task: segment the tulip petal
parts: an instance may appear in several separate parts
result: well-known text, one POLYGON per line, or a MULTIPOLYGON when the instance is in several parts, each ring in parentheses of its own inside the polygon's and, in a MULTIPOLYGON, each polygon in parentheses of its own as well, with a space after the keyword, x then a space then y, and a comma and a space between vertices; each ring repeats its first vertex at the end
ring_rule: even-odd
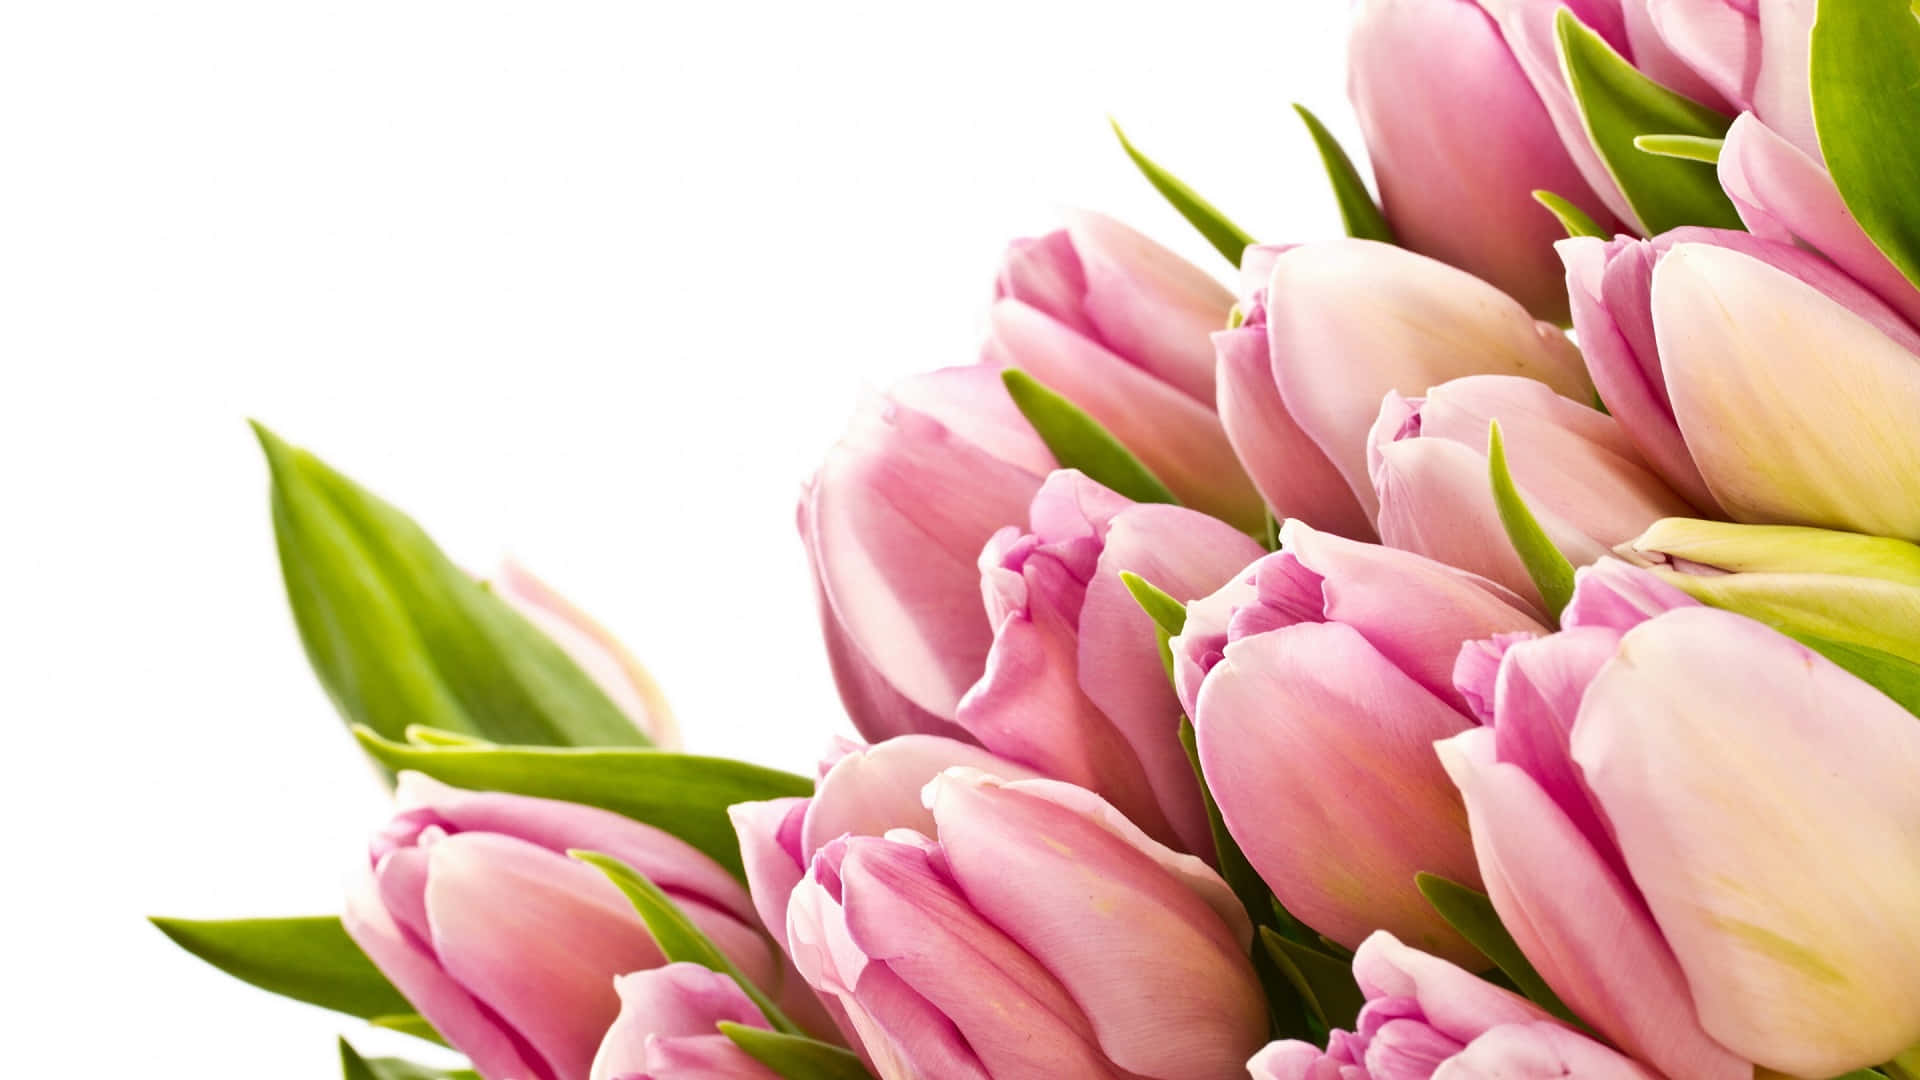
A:
POLYGON ((1820 159, 1819 142, 1813 119, 1810 76, 1810 41, 1818 0, 1757 0, 1760 44, 1760 59, 1751 108, 1766 124, 1816 160, 1820 159))
POLYGON ((593 1062, 590 1080, 614 1080, 647 1070, 650 1061, 649 1044, 656 1036, 706 1036, 715 1032, 715 1025, 721 1020, 764 1028, 767 1020, 730 977, 693 963, 677 963, 617 977, 612 981, 620 1002, 619 1015, 607 1031, 593 1062))
POLYGON ((1405 945, 1390 933, 1382 930, 1369 936, 1354 953, 1353 969, 1357 984, 1368 999, 1411 999, 1418 1003, 1422 1021, 1458 1043, 1467 1043, 1494 1025, 1548 1020, 1547 1014, 1524 999, 1446 961, 1405 945))
POLYGON ((1608 814, 1626 861, 1688 978, 1704 1027, 1729 1048, 1763 1066, 1796 1075, 1831 1075, 1892 1057, 1920 1040, 1920 865, 1920 795, 1911 780, 1920 770, 1920 723, 1883 695, 1802 646, 1750 620, 1706 607, 1671 612, 1627 633, 1616 658, 1594 680, 1573 733, 1573 755, 1608 814))
POLYGON ((788 898, 804 875, 805 862, 799 837, 810 800, 806 798, 787 798, 736 804, 727 809, 738 838, 750 895, 762 924, 785 951, 788 898))
POLYGON ((958 766, 977 768, 1009 780, 1037 777, 1039 773, 968 743, 926 735, 900 736, 842 757, 821 780, 807 812, 799 838, 799 850, 806 857, 842 835, 881 836, 891 829, 906 828, 930 835, 934 832, 933 818, 922 802, 922 789, 945 769, 958 766))
POLYGON ((1432 1075, 1432 1080, 1563 1080, 1572 1076, 1584 1080, 1661 1080, 1629 1059, 1588 1038, 1550 1021, 1527 1024, 1511 1024, 1493 1028, 1467 1045, 1463 1051, 1446 1061, 1432 1075))
POLYGON ((1140 233, 1111 218, 1084 210, 1068 213, 1068 230, 1084 270, 1087 286, 1084 311, 1110 349, 1207 406, 1214 402, 1214 357, 1207 335, 1223 326, 1235 298, 1211 276, 1140 233))
POLYGON ((1735 109, 1751 108, 1760 71, 1761 59, 1760 23, 1750 3, 1716 2, 1701 3, 1696 0, 1647 0, 1648 13, 1663 42, 1735 109))

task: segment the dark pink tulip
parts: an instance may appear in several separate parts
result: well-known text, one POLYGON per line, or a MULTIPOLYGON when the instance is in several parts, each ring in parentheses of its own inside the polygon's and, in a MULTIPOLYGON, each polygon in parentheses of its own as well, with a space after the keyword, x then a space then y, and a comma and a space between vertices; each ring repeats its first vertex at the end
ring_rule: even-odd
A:
POLYGON ((1490 424, 1500 422, 1509 469, 1525 502, 1558 547, 1576 566, 1591 563, 1662 518, 1696 511, 1645 465, 1616 420, 1584 404, 1560 396, 1540 382, 1512 376, 1484 375, 1451 380, 1414 399, 1389 394, 1369 439, 1370 468, 1380 503, 1379 524, 1382 542, 1486 576, 1538 604, 1537 590, 1507 536, 1492 497, 1486 453, 1490 424))
POLYGON ((1401 241, 1412 249, 1472 273, 1508 293, 1541 319, 1565 320, 1567 301, 1550 248, 1562 234, 1558 223, 1532 200, 1532 191, 1543 188, 1565 196, 1600 221, 1613 218, 1580 169, 1493 16, 1474 0, 1366 0, 1356 5, 1349 48, 1349 90, 1379 187, 1384 211, 1401 241))
POLYGON ((722 1020, 764 1029, 769 1026, 763 1014, 731 978, 699 965, 683 962, 621 976, 613 980, 620 1002, 620 1013, 607 1031, 594 1060, 590 1080, 779 1080, 778 1075, 741 1050, 715 1026, 722 1020))
POLYGON ((970 769, 943 773, 926 791, 935 831, 929 836, 898 829, 885 838, 849 836, 821 848, 793 896, 788 933, 796 963, 811 985, 838 1000, 880 1075, 890 1080, 935 1080, 1050 1076, 1113 1080, 1237 1078, 1268 1028, 1264 1000, 1249 960, 1250 922, 1229 889, 1201 860, 1159 846, 1096 795, 1053 780, 1006 782, 970 769))
POLYGON ((959 734, 951 722, 962 693, 980 676, 993 631, 979 611, 977 557, 982 545, 999 527, 1023 519, 1029 502, 1054 460, 1007 396, 995 371, 978 366, 941 370, 905 380, 883 397, 865 405, 816 473, 800 506, 800 526, 818 586, 824 634, 837 685, 855 726, 871 740, 908 732, 959 734))
POLYGON ((1370 936, 1355 953, 1352 970, 1367 1000, 1352 1032, 1333 1031, 1324 1050, 1310 1042, 1290 1041, 1271 1043, 1247 1063, 1254 1080, 1647 1080, 1660 1079, 1622 1055, 1556 1021, 1529 1002, 1443 960, 1410 948, 1383 930, 1370 936))
POLYGON ((1452 669, 1463 642, 1495 635, 1545 629, 1523 601, 1498 585, 1414 554, 1322 534, 1291 520, 1282 528, 1282 552, 1265 557, 1223 590, 1190 605, 1186 630, 1173 641, 1179 689, 1196 725, 1201 763, 1226 825, 1280 902, 1310 927, 1350 947, 1383 928, 1442 955, 1472 963, 1478 956, 1429 906, 1413 884, 1420 870, 1477 881, 1463 808, 1432 751, 1432 742, 1472 726, 1467 701, 1452 686, 1452 669))
POLYGON ((995 637, 983 676, 960 703, 956 720, 980 745, 1042 773, 1098 791, 1157 839, 1194 852, 1209 853, 1212 845, 1198 785, 1178 738, 1179 702, 1167 681, 1156 649, 1153 624, 1119 578, 1123 571, 1136 573, 1181 601, 1206 595, 1263 553, 1259 543, 1216 519, 1182 507, 1133 503, 1072 470, 1051 474, 1030 506, 1029 531, 1011 525, 994 536, 980 557, 982 588, 995 637))
POLYGON ((355 941, 447 1040, 468 1055, 487 1080, 585 1080, 602 1037, 620 1010, 614 976, 661 966, 665 960, 627 898, 598 871, 566 855, 575 848, 603 852, 630 864, 675 897, 683 912, 760 985, 808 1018, 826 1022, 761 929, 745 890, 720 866, 676 837, 610 812, 555 800, 457 790, 414 773, 402 773, 396 798, 400 812, 373 840, 367 871, 349 897, 343 921, 355 941))
POLYGON ((1109 430, 1185 503, 1251 532, 1260 526, 1263 513, 1259 497, 1235 457, 1215 413, 1214 351, 1208 335, 1226 325, 1234 297, 1208 275, 1123 224, 1095 213, 1070 213, 1068 227, 1039 238, 1015 241, 1002 262, 982 360, 990 368, 1018 367, 1071 400, 1109 430))

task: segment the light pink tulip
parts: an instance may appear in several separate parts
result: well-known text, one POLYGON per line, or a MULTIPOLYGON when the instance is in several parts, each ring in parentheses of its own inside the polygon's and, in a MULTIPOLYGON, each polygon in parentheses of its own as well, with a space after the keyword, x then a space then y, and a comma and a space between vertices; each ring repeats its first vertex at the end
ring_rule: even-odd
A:
POLYGON ((1600 221, 1613 218, 1582 174, 1492 15, 1472 0, 1364 0, 1356 5, 1349 46, 1349 91, 1379 187, 1384 211, 1400 241, 1414 250, 1479 276, 1515 298, 1538 317, 1563 322, 1568 308, 1550 247, 1563 234, 1556 220, 1533 201, 1532 191, 1545 188, 1569 199, 1600 221))
POLYGON ((1443 960, 1410 948, 1383 930, 1370 936, 1355 953, 1352 970, 1367 1000, 1352 1032, 1333 1031, 1325 1049, 1302 1041, 1273 1042, 1248 1062, 1248 1071, 1257 1080, 1660 1080, 1634 1062, 1556 1021, 1529 1002, 1443 960))
POLYGON ((982 588, 995 638, 982 678, 960 702, 958 723, 986 748, 1047 775, 1098 791, 1157 839, 1197 853, 1211 854, 1211 838, 1197 782, 1178 738, 1179 704, 1158 658, 1152 619, 1139 607, 1119 575, 1134 572, 1182 602, 1211 592, 1263 553, 1259 544, 1221 522, 1183 507, 1132 503, 1072 470, 1052 474, 1032 501, 1029 532, 1010 526, 994 536, 981 555, 982 588))
POLYGON ((1260 499, 1234 456, 1214 410, 1214 356, 1209 334, 1225 325, 1234 298, 1218 282, 1134 230, 1100 214, 1071 213, 1067 228, 1040 238, 1016 241, 1002 262, 983 360, 990 368, 1018 367, 1075 403, 1118 438, 1186 504, 1252 532, 1261 525, 1260 499))
POLYGON ((590 1080, 779 1080, 778 1075, 745 1053, 716 1028, 721 1020, 764 1029, 769 1026, 763 1014, 731 978, 699 965, 682 962, 618 977, 613 982, 620 1001, 620 1013, 607 1031, 594 1060, 590 1080))
POLYGON ((1817 0, 1643 0, 1662 41, 1722 97, 1733 111, 1750 111, 1817 161, 1820 155, 1812 114, 1808 51, 1817 0))
POLYGON ((1382 927, 1439 954, 1471 963, 1479 957, 1433 910, 1413 885, 1419 870, 1476 881, 1464 811, 1432 751, 1432 742, 1471 726, 1467 703, 1454 689, 1450 677, 1461 643, 1493 635, 1545 629, 1522 601, 1497 585, 1414 554, 1334 537, 1289 521, 1282 529, 1282 549, 1215 594, 1190 605, 1186 629, 1173 642, 1179 690, 1195 722, 1202 768, 1230 832, 1282 904, 1307 925, 1350 948, 1382 927))
POLYGON ((602 1037, 620 1009, 613 976, 660 966, 665 960, 627 898, 597 870, 566 855, 576 849, 599 851, 623 860, 674 896, 682 911, 757 983, 811 1021, 826 1022, 763 933, 745 892, 720 865, 670 834, 610 812, 554 800, 454 789, 414 773, 400 774, 397 815, 373 840, 367 869, 349 896, 343 921, 353 939, 448 1041, 469 1056, 486 1080, 585 1080, 602 1037))
POLYGON ((1439 262, 1383 243, 1345 239, 1296 247, 1275 257, 1265 305, 1273 377, 1286 411, 1340 473, 1369 517, 1378 512, 1377 499, 1368 470, 1367 434, 1388 391, 1416 395, 1453 378, 1476 374, 1509 374, 1537 379, 1565 396, 1585 401, 1592 394, 1579 353, 1557 328, 1534 320, 1520 305, 1486 283, 1439 262))
POLYGON ((975 366, 947 369, 907 379, 885 397, 866 404, 815 475, 800 506, 800 526, 818 586, 824 633, 837 684, 855 727, 872 740, 907 732, 958 735, 951 721, 962 693, 980 676, 993 632, 979 611, 977 557, 981 547, 999 527, 1019 520, 1054 460, 1010 400, 994 371, 975 366))
POLYGON ((679 730, 664 695, 647 670, 605 628, 519 564, 510 560, 503 563, 489 584, 494 593, 556 643, 659 748, 672 749, 679 747, 679 730))
POLYGON ((1247 955, 1252 928, 1232 892, 1203 862, 1154 843, 1098 796, 1052 780, 1006 782, 969 769, 943 773, 926 791, 935 831, 929 836, 898 829, 885 838, 853 836, 834 841, 817 853, 790 906, 788 935, 798 968, 813 986, 838 999, 879 1073, 887 1080, 1052 1076, 1116 1080, 1213 1080, 1238 1076, 1268 1028, 1264 999, 1247 955))
POLYGON ((1491 422, 1500 423, 1510 472, 1523 499, 1561 551, 1576 565, 1589 564, 1662 518, 1696 511, 1644 464, 1614 418, 1561 396, 1537 381, 1510 376, 1485 375, 1452 380, 1415 399, 1390 393, 1369 438, 1370 468, 1380 503, 1379 523, 1382 542, 1480 574, 1539 604, 1538 593, 1499 519, 1489 480, 1486 450, 1491 422))

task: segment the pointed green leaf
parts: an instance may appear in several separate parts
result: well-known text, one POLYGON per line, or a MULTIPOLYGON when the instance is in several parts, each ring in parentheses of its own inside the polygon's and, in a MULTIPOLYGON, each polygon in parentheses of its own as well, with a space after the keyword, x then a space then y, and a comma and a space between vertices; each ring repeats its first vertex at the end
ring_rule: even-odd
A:
POLYGON ((1306 126, 1320 156, 1333 188, 1346 231, 1352 237, 1390 243, 1397 243, 1394 233, 1348 155, 1320 120, 1303 105, 1295 104, 1294 109, 1306 126))
POLYGON ((736 838, 726 808, 734 803, 812 794, 813 784, 803 777, 738 761, 643 749, 602 749, 459 745, 420 746, 388 741, 361 726, 353 732, 373 759, 393 770, 411 769, 458 787, 561 799, 607 809, 672 833, 740 876, 742 866, 736 838))
POLYGON ((394 1058, 364 1058, 343 1038, 338 1043, 344 1080, 482 1080, 476 1072, 464 1069, 446 1070, 424 1066, 394 1058))
POLYGON ((366 1019, 370 1026, 394 1031, 435 1042, 444 1042, 425 1019, 417 1013, 405 1013, 370 1017, 366 1019))
POLYGON ((1822 156, 1850 212, 1877 246, 1910 281, 1920 286, 1920 206, 1914 194, 1920 190, 1920 138, 1915 137, 1914 118, 1920 115, 1920 18, 1908 0, 1820 0, 1809 46, 1813 113, 1822 156))
POLYGON ((1521 994, 1555 1016, 1576 1026, 1584 1026, 1545 982, 1506 929, 1486 895, 1443 877, 1422 872, 1415 876, 1416 886, 1438 914, 1507 976, 1521 994))
MULTIPOLYGON (((1920 666, 1905 658, 1862 644, 1842 641, 1797 631, 1789 627, 1775 625, 1779 629, 1847 671, 1878 689, 1913 714, 1920 715, 1920 666)), ((1769 621, 1764 616, 1755 615, 1763 621, 1769 621)))
POLYGON ((1549 210, 1559 221, 1569 237, 1593 237, 1606 238, 1608 234, 1584 210, 1558 194, 1544 190, 1536 190, 1531 193, 1534 199, 1549 210))
POLYGON ((717 1028, 743 1051, 787 1080, 872 1080, 859 1057, 845 1049, 802 1036, 773 1032, 728 1021, 720 1021, 717 1028))
POLYGON ((1633 141, 1635 147, 1643 152, 1665 157, 1710 164, 1717 164, 1724 144, 1724 139, 1689 135, 1657 134, 1647 134, 1635 137, 1633 141))
POLYGON ((181 948, 227 974, 269 992, 364 1019, 434 1041, 440 1039, 347 934, 337 916, 204 920, 151 917, 151 923, 181 948))
POLYGON ((1716 172, 1692 162, 1649 154, 1634 146, 1641 135, 1723 137, 1732 119, 1669 90, 1643 75, 1568 10, 1561 8, 1556 23, 1560 59, 1592 145, 1650 236, 1684 224, 1742 229, 1737 212, 1719 184, 1716 172))
POLYGON ((675 905, 667 894, 643 874, 613 856, 589 851, 569 851, 570 855, 599 869, 630 899, 664 957, 670 962, 690 962, 729 976, 761 1010, 775 1030, 789 1034, 800 1034, 800 1029, 675 905))
POLYGON ((1120 571, 1120 578, 1136 601, 1155 623, 1156 645, 1169 682, 1173 682, 1175 669, 1170 643, 1171 638, 1179 633, 1186 619, 1185 606, 1172 597, 1137 575, 1127 571, 1120 571))
POLYGON ((1183 182, 1147 157, 1132 144, 1118 123, 1110 118, 1112 128, 1124 151, 1153 187, 1234 266, 1238 267, 1245 248, 1253 243, 1253 238, 1183 182))
POLYGON ((1538 590, 1549 613, 1556 618, 1570 600, 1574 589, 1574 568, 1546 534, 1521 497, 1509 471, 1499 426, 1496 420, 1490 424, 1487 455, 1493 496, 1499 516, 1510 540, 1538 590))
POLYGON ((416 523, 321 461, 255 425, 272 476, 271 508, 282 571, 295 621, 313 668, 343 717, 397 740, 411 723, 506 742, 539 745, 646 745, 646 738, 595 683, 558 646, 447 558, 416 523))
POLYGON ((1069 400, 1019 369, 1007 368, 1001 375, 1010 397, 1063 468, 1077 469, 1093 480, 1137 502, 1178 504, 1175 495, 1111 433, 1069 400))
POLYGON ((1354 980, 1350 967, 1346 961, 1282 936, 1270 927, 1259 927, 1260 940, 1270 956, 1299 994, 1317 1021, 1327 1029, 1351 1029, 1366 999, 1354 980))

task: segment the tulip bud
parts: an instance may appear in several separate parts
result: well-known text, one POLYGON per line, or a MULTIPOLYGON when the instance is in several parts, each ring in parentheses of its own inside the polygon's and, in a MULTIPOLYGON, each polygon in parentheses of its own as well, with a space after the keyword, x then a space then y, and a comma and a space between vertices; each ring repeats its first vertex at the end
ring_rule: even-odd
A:
POLYGON ((1615 420, 1529 379, 1488 375, 1456 379, 1428 391, 1422 399, 1390 394, 1368 439, 1369 466, 1380 503, 1379 525, 1383 542, 1486 576, 1538 604, 1537 589, 1508 537, 1493 498, 1485 450, 1491 423, 1500 424, 1513 477, 1524 501, 1562 553, 1576 565, 1588 564, 1659 517, 1689 510, 1688 505, 1644 465, 1615 420))
POLYGON ((1817 0, 1644 0, 1663 43, 1731 106, 1730 111, 1751 111, 1808 155, 1818 158, 1820 152, 1812 112, 1809 66, 1809 47, 1817 0))
POLYGON ((1366 999, 1352 1032, 1333 1031, 1325 1049, 1299 1040, 1271 1043, 1247 1063, 1254 1080, 1503 1080, 1659 1080, 1652 1073, 1601 1044, 1553 1020, 1531 1003, 1443 960, 1410 948, 1383 930, 1368 937, 1353 956, 1353 972, 1366 999))
POLYGON ((1564 321, 1568 309, 1550 247, 1562 235, 1556 221, 1533 202, 1532 192, 1543 188, 1568 198, 1598 220, 1613 219, 1564 146, 1552 119, 1490 14, 1479 4, 1457 0, 1367 0, 1357 5, 1349 45, 1349 89, 1389 222, 1405 246, 1487 280, 1543 319, 1564 321), (1489 130, 1501 132, 1498 140, 1484 137, 1489 130))
POLYGON ((1240 467, 1214 413, 1214 354, 1208 335, 1225 325, 1234 298, 1209 276, 1137 232, 1103 215, 1071 213, 1067 227, 1041 238, 1017 241, 1007 252, 998 278, 983 361, 992 369, 1018 367, 1073 402, 1111 432, 1186 504, 1251 532, 1260 526, 1264 513, 1258 495, 1240 467))
POLYGON ((764 1015, 730 977, 694 963, 675 963, 614 978, 614 988, 620 1000, 620 1012, 604 1037, 593 1063, 590 1080, 778 1080, 778 1075, 742 1051, 716 1027, 723 1020, 751 1027, 768 1028, 764 1015))
POLYGON ((684 914, 767 992, 805 1008, 811 995, 796 994, 777 953, 760 929, 747 895, 721 866, 666 832, 606 811, 553 800, 454 789, 414 773, 401 773, 396 798, 400 812, 373 840, 368 868, 349 898, 343 921, 350 935, 434 1027, 489 1077, 585 1078, 603 1036, 621 1008, 613 976, 661 966, 665 959, 627 898, 598 871, 567 856, 573 848, 605 852, 636 868, 674 897, 684 914))
POLYGON ((1413 884, 1420 870, 1477 882, 1463 810, 1431 750, 1433 741, 1471 726, 1465 699, 1452 687, 1451 672, 1462 643, 1496 634, 1545 630, 1521 600, 1495 584, 1410 553, 1329 536, 1290 520, 1282 529, 1282 551, 1261 560, 1236 582, 1191 606, 1186 628, 1173 642, 1179 688, 1195 722, 1201 765, 1228 829, 1281 903, 1307 925, 1350 948, 1381 927, 1464 963, 1479 957, 1434 911, 1413 884))
POLYGON ((657 746, 663 749, 675 749, 680 743, 678 727, 662 691, 645 668, 634 659, 613 635, 518 563, 508 560, 489 583, 494 593, 555 642, 657 746))
POLYGON ((1563 395, 1585 401, 1592 394, 1579 353, 1557 328, 1536 322, 1518 303, 1471 275, 1391 245, 1352 239, 1298 246, 1275 257, 1265 303, 1272 374, 1286 411, 1338 470, 1369 517, 1379 511, 1368 468, 1367 436, 1386 393, 1418 394, 1457 377, 1479 374, 1519 375, 1537 379, 1563 395))
POLYGON ((976 556, 995 529, 1020 518, 1054 461, 991 370, 965 366, 912 377, 861 410, 844 439, 829 452, 802 501, 799 522, 817 584, 828 654, 841 695, 856 728, 872 740, 908 732, 958 735, 952 719, 962 693, 980 675, 993 631, 978 611, 976 556))
POLYGON ((969 769, 944 772, 926 789, 933 835, 897 830, 885 838, 853 836, 834 841, 818 852, 793 899, 788 932, 796 963, 810 984, 839 1000, 880 1074, 893 1079, 1040 1076, 1213 1080, 1239 1076, 1268 1028, 1264 999, 1247 955, 1252 929, 1231 890, 1202 862, 1154 843, 1098 796, 1052 780, 1005 782, 969 769))
POLYGON ((1119 575, 1125 570, 1139 574, 1181 601, 1215 590, 1263 552, 1259 544, 1220 521, 1181 507, 1131 502, 1071 470, 1053 473, 1035 496, 1030 511, 1031 533, 1010 525, 992 538, 980 558, 982 588, 995 637, 982 678, 963 698, 956 716, 960 725, 989 750, 1053 777, 1088 787, 1111 801, 1155 838, 1193 852, 1212 852, 1211 836, 1197 782, 1178 738, 1179 702, 1161 670, 1151 617, 1138 606, 1119 575))

